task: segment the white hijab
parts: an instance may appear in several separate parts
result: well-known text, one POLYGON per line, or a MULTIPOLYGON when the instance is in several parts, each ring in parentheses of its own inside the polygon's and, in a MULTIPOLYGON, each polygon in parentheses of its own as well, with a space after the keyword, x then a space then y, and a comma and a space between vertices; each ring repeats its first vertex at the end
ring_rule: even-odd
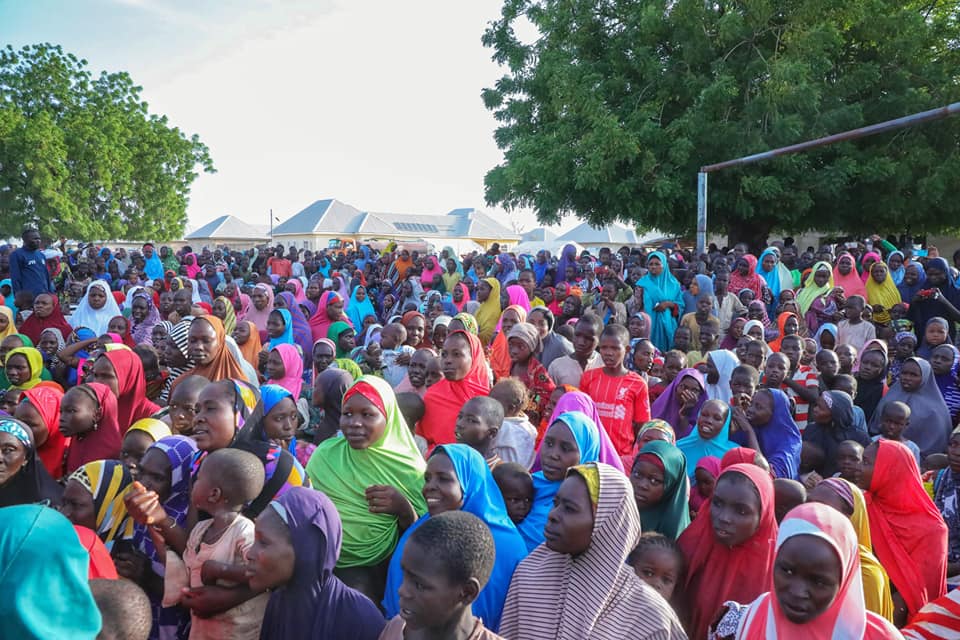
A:
POLYGON ((98 336, 107 333, 110 320, 114 317, 122 315, 120 308, 113 296, 109 285, 103 280, 95 280, 88 286, 87 290, 73 313, 68 319, 68 323, 75 329, 82 327, 88 328, 98 336), (90 290, 95 287, 101 288, 106 297, 106 303, 99 309, 93 309, 88 300, 90 290))

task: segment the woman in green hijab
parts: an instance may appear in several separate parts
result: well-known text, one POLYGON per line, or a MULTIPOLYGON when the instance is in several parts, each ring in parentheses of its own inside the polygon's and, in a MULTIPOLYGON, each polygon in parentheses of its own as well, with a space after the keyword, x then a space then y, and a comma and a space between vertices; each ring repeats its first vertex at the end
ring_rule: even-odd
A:
POLYGON ((338 321, 330 325, 327 331, 327 338, 334 342, 336 349, 335 358, 348 358, 351 351, 355 346, 355 330, 351 325, 343 321, 338 321))
POLYGON ((688 499, 689 499, 689 486, 684 454, 674 445, 662 440, 654 440, 647 443, 638 454, 633 463, 630 475, 630 479, 644 532, 656 531, 673 540, 677 539, 690 523, 688 499))

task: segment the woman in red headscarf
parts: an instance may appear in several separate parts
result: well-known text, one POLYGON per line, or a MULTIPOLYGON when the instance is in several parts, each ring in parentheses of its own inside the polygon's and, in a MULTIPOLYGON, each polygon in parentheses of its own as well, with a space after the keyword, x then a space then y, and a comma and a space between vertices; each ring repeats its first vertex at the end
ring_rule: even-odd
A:
POLYGON ((47 329, 53 328, 58 330, 65 340, 71 335, 73 329, 66 320, 62 312, 59 300, 54 294, 42 293, 34 299, 33 312, 19 327, 19 333, 28 336, 36 345, 40 340, 40 335, 47 329))
POLYGON ((424 397, 425 413, 418 426, 418 433, 426 439, 431 449, 438 444, 446 444, 455 442, 455 428, 458 415, 465 402, 474 397, 487 395, 489 391, 489 375, 480 339, 462 329, 449 334, 443 346, 441 358, 441 368, 444 378, 429 388, 424 397))
POLYGON ((94 364, 93 373, 94 380, 109 387, 117 397, 118 411, 117 419, 121 435, 136 421, 149 417, 161 409, 146 397, 146 380, 141 359, 135 352, 125 349, 116 349, 101 355, 94 364))
POLYGON ((37 455, 46 470, 54 480, 59 480, 64 474, 64 457, 69 441, 59 430, 61 400, 64 394, 61 389, 42 384, 22 392, 21 399, 16 409, 16 417, 29 426, 33 434, 37 455))
POLYGON ((728 290, 738 296, 741 290, 746 289, 753 291, 756 300, 762 300, 763 289, 766 283, 761 276, 756 273, 757 258, 751 254, 745 254, 736 260, 735 266, 730 275, 728 290))
POLYGON ((353 324, 343 310, 345 302, 343 298, 337 293, 332 291, 328 291, 321 296, 315 313, 310 317, 309 322, 311 329, 312 337, 314 341, 327 337, 327 333, 330 326, 335 322, 342 321, 348 323, 352 328, 353 324))

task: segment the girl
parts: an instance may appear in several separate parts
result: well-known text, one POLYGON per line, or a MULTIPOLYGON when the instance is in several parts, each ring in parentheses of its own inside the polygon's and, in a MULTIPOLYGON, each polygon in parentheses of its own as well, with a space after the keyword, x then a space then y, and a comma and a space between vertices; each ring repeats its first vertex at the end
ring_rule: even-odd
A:
POLYGON ((527 313, 520 305, 511 305, 506 308, 501 316, 497 334, 491 345, 490 365, 497 380, 510 376, 512 364, 508 342, 509 333, 515 325, 526 322, 527 313))
POLYGON ((833 274, 829 263, 822 261, 815 264, 803 287, 797 295, 797 302, 802 313, 810 335, 815 334, 821 322, 832 322, 836 320, 841 306, 838 302, 837 291, 834 286, 833 274))
POLYGON ((117 399, 108 386, 93 382, 72 387, 62 398, 60 410, 60 431, 64 437, 71 439, 66 460, 66 470, 67 474, 92 461, 119 458, 122 438, 117 421, 117 399))
POLYGON ((951 421, 954 426, 960 421, 960 388, 958 388, 958 377, 960 377, 960 351, 953 344, 943 344, 934 348, 930 360, 932 370, 938 387, 951 415, 951 421))
POLYGON ((302 358, 296 346, 289 344, 281 344, 271 349, 266 366, 266 371, 268 379, 267 384, 278 385, 288 390, 293 395, 295 403, 300 395, 303 382, 302 373, 303 367, 302 358))
MULTIPOLYGON (((960 289, 953 281, 947 261, 943 258, 938 257, 929 260, 926 266, 926 289, 921 290, 909 300, 902 300, 909 304, 908 318, 913 321, 918 335, 926 330, 927 323, 934 317, 947 318, 952 324, 960 320, 960 289)), ((956 338, 955 329, 950 327, 950 338, 956 338)))
POLYGON ((707 399, 705 388, 706 384, 702 374, 696 369, 688 368, 680 371, 676 377, 654 403, 651 409, 652 416, 663 420, 672 426, 678 438, 682 438, 690 434, 702 406, 707 399))
POLYGON ((172 435, 170 426, 160 420, 149 418, 136 421, 127 431, 122 440, 120 455, 120 460, 130 472, 134 480, 139 479, 139 469, 141 461, 147 450, 155 443, 161 439, 172 435))
POLYGON ((798 473, 802 440, 801 434, 792 416, 791 404, 787 395, 779 389, 760 389, 754 394, 746 411, 734 409, 734 422, 738 432, 733 439, 746 446, 762 452, 768 461, 775 477, 780 478, 796 479, 798 473))
POLYGON ((259 332, 254 324, 246 320, 238 322, 236 327, 232 334, 233 339, 237 344, 245 360, 253 367, 258 367, 259 354, 262 350, 262 344, 260 339, 259 332))
POLYGON ((854 365, 855 377, 857 384, 857 392, 855 400, 855 404, 863 410, 866 420, 869 424, 881 399, 887 392, 887 365, 888 359, 886 342, 879 340, 871 340, 865 346, 854 365))
POLYGON ((274 308, 274 293, 272 287, 262 283, 255 286, 250 296, 251 304, 245 313, 241 313, 241 319, 251 322, 256 326, 258 331, 261 332, 261 340, 266 333, 269 317, 274 308))
MULTIPOLYGON (((190 324, 188 336, 188 353, 195 367, 182 375, 199 375, 213 382, 232 379, 240 379, 254 385, 258 382, 255 373, 248 373, 230 351, 226 343, 226 334, 222 322, 214 316, 196 317, 190 324)), ((174 381, 172 388, 178 383, 174 381)))
POLYGON ((873 322, 882 325, 889 323, 891 319, 889 311, 896 305, 901 303, 900 294, 887 266, 882 262, 875 262, 870 268, 870 276, 866 282, 867 299, 873 310, 873 322))
POLYGON ((290 313, 293 330, 293 341, 301 350, 305 357, 305 361, 308 365, 310 351, 313 343, 312 332, 310 327, 308 318, 304 313, 302 307, 293 294, 288 291, 283 291, 275 297, 276 309, 285 309, 290 313))
POLYGON ((934 317, 929 320, 923 334, 923 338, 917 351, 917 355, 922 358, 929 360, 934 349, 941 345, 948 344, 952 344, 950 336, 950 325, 948 321, 941 317, 934 317))
POLYGON ((659 532, 674 541, 690 523, 688 499, 690 491, 687 476, 686 460, 683 454, 675 445, 659 440, 655 440, 648 443, 643 447, 633 463, 630 476, 634 496, 644 532, 659 532))
POLYGON ((655 590, 668 602, 672 602, 677 584, 682 583, 684 576, 684 556, 674 541, 660 533, 654 532, 644 532, 640 537, 637 547, 633 550, 628 558, 628 564, 632 566, 637 576, 655 590))
POLYGON ((64 460, 67 447, 69 443, 60 430, 61 402, 64 394, 57 388, 41 385, 22 392, 21 398, 15 410, 15 417, 31 428, 33 444, 37 456, 49 475, 55 480, 60 480, 64 474, 64 460))
POLYGON ((429 387, 424 397, 425 413, 419 424, 418 434, 423 436, 431 447, 437 445, 455 442, 454 433, 457 416, 463 404, 475 395, 487 395, 489 391, 489 376, 480 340, 475 336, 464 331, 452 331, 444 343, 441 355, 441 366, 444 379, 429 387))
POLYGON ((737 446, 729 437, 731 420, 733 411, 728 404, 718 400, 708 400, 702 406, 697 419, 697 427, 687 436, 679 440, 676 445, 686 458, 687 464, 686 472, 692 477, 696 466, 700 459, 707 456, 722 457, 724 453, 737 446))
POLYGON ((355 338, 356 334, 353 328, 345 322, 336 322, 330 325, 326 337, 332 341, 336 347, 336 359, 348 358, 352 349, 356 347, 355 338))
POLYGON ((729 381, 734 369, 739 365, 739 360, 732 351, 720 350, 714 350, 706 354, 705 391, 708 398, 727 403, 731 397, 729 381))
POLYGON ((269 383, 260 387, 264 416, 254 427, 253 437, 258 440, 278 445, 295 456, 300 460, 310 460, 308 454, 301 456, 298 452, 301 444, 310 447, 309 453, 313 451, 314 447, 308 443, 300 443, 296 437, 296 433, 303 421, 293 396, 289 390, 280 385, 269 383))
POLYGON ((851 396, 843 391, 832 390, 822 393, 810 413, 811 420, 803 433, 803 442, 813 443, 824 452, 824 460, 816 469, 822 477, 832 476, 840 471, 836 452, 843 441, 853 440, 864 446, 869 445, 869 437, 855 425, 854 405, 851 396))
POLYGON ((315 341, 326 336, 331 324, 335 322, 342 321, 348 322, 349 318, 344 313, 344 299, 339 296, 336 292, 328 291, 321 296, 316 312, 311 317, 309 321, 313 340, 315 341))
POLYGON ((898 401, 907 404, 911 411, 909 423, 903 434, 903 438, 913 441, 920 449, 922 459, 933 453, 940 453, 946 450, 948 437, 953 428, 950 412, 937 385, 930 363, 920 358, 910 357, 903 363, 898 381, 891 386, 889 391, 878 404, 869 425, 870 434, 880 433, 880 423, 884 407, 891 402, 898 401))
POLYGON ((539 424, 547 403, 556 386, 549 376, 546 370, 533 355, 540 350, 541 343, 538 330, 531 324, 522 322, 515 325, 510 331, 508 339, 509 356, 512 364, 509 372, 510 376, 518 378, 528 390, 527 396, 528 402, 525 411, 532 424, 539 424))
POLYGON ((707 456, 700 459, 695 466, 694 480, 691 484, 689 503, 691 518, 696 516, 704 503, 709 502, 712 496, 716 481, 720 473, 720 467, 721 459, 714 456, 707 456))
POLYGON ((237 324, 236 314, 232 302, 224 296, 218 296, 214 301, 212 308, 212 315, 220 318, 224 325, 226 331, 231 334, 235 331, 237 324))
POLYGON ((118 399, 118 423, 122 434, 135 422, 150 417, 161 408, 146 398, 146 382, 142 362, 135 352, 125 349, 106 352, 95 360, 93 371, 93 381, 107 385, 118 399))

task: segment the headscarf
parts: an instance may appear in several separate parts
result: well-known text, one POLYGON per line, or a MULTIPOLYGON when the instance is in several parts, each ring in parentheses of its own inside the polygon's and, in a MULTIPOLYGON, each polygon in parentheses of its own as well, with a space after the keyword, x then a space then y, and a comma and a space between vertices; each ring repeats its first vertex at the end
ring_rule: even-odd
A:
POLYGON ((926 603, 945 594, 948 531, 941 515, 923 486, 915 457, 903 443, 881 439, 877 442, 878 446, 871 483, 866 495, 867 508, 874 551, 907 605, 909 616, 915 615, 926 603))
POLYGON ((713 438, 704 439, 699 432, 699 428, 695 426, 687 436, 678 440, 676 446, 686 458, 688 476, 693 479, 696 466, 701 458, 711 456, 721 458, 729 450, 737 447, 737 443, 730 440, 730 428, 733 411, 726 402, 727 416, 721 429, 713 438))
POLYGON ((425 463, 399 409, 392 389, 383 379, 366 374, 355 382, 345 394, 344 403, 356 392, 383 409, 386 425, 382 438, 364 450, 353 450, 345 438, 329 438, 318 445, 307 466, 307 473, 314 488, 324 493, 331 499, 345 524, 343 548, 338 567, 372 566, 382 562, 394 549, 398 536, 396 516, 370 513, 365 494, 365 488, 376 483, 395 486, 414 507, 414 511, 421 515, 427 509, 421 493, 425 463))
POLYGON ((249 364, 255 368, 259 366, 258 356, 263 347, 257 327, 253 322, 247 320, 243 320, 239 323, 244 323, 248 325, 249 337, 247 341, 242 345, 238 345, 243 357, 249 364))
MULTIPOLYGON (((247 376, 241 365, 229 350, 226 341, 226 334, 222 322, 214 316, 203 316, 195 318, 192 322, 206 322, 214 329, 219 346, 218 350, 207 364, 197 366, 180 376, 180 379, 189 375, 199 375, 213 382, 229 379, 236 379, 247 380, 247 376)), ((174 386, 178 383, 174 381, 174 386)))
MULTIPOLYGON (((547 424, 553 424, 563 413, 578 412, 585 414, 597 426, 599 437, 599 451, 597 461, 610 465, 622 472, 626 473, 624 465, 613 443, 605 429, 595 403, 591 397, 577 389, 563 394, 557 402, 547 424)), ((541 469, 541 462, 538 448, 534 462, 531 468, 531 473, 541 469)))
POLYGON ((300 278, 289 278, 286 284, 293 286, 294 290, 292 294, 297 303, 300 304, 304 303, 307 299, 305 295, 304 285, 300 278))
POLYGON ((861 256, 861 261, 862 273, 860 274, 861 280, 865 283, 869 276, 873 264, 878 262, 883 263, 882 257, 877 251, 870 251, 861 256))
POLYGON ((88 287, 86 292, 67 321, 74 329, 84 327, 91 329, 98 336, 102 335, 107 332, 110 320, 114 317, 122 314, 118 304, 111 294, 110 284, 103 280, 94 280, 88 287), (93 309, 89 302, 89 291, 95 287, 102 290, 106 298, 105 304, 99 309, 93 309))
POLYGON ((0 584, 0 592, 7 595, 0 600, 0 614, 3 620, 5 636, 22 639, 69 638, 79 640, 95 640, 103 623, 98 607, 91 593, 88 580, 89 556, 68 519, 55 510, 39 505, 20 505, 0 509, 0 584))
POLYGON ((824 261, 820 261, 815 264, 805 282, 804 286, 797 292, 796 301, 801 313, 806 314, 809 310, 816 298, 827 295, 834 287, 834 282, 833 273, 830 264, 824 261), (817 272, 824 270, 829 274, 828 280, 822 287, 816 285, 814 277, 817 272))
MULTIPOLYGON (((141 289, 135 293, 131 299, 131 309, 133 303, 138 299, 144 299, 148 306, 147 316, 141 321, 135 324, 132 316, 128 321, 128 329, 134 343, 137 344, 147 344, 153 346, 152 337, 152 333, 153 329, 161 320, 159 312, 155 305, 151 296, 141 289)), ((228 318, 232 317, 233 311, 232 304, 225 298, 228 318)))
POLYGON ((751 254, 746 253, 739 258, 730 274, 728 290, 738 292, 744 289, 748 289, 754 292, 755 299, 761 299, 765 282, 763 278, 756 272, 758 262, 756 257, 751 254), (740 262, 745 262, 748 267, 748 272, 746 276, 742 276, 739 272, 739 266, 740 262))
POLYGON ((376 640, 385 624, 382 615, 366 596, 344 584, 333 572, 340 554, 343 531, 339 516, 332 501, 323 493, 302 487, 294 487, 269 505, 288 527, 295 556, 294 573, 289 582, 272 590, 263 618, 263 629, 273 640, 289 640, 302 637, 333 638, 349 637, 358 640, 376 640))
POLYGON ((202 270, 198 263, 199 261, 197 255, 192 252, 191 253, 187 253, 182 256, 183 260, 181 264, 186 270, 188 279, 195 279, 197 274, 202 270), (192 256, 194 260, 193 264, 187 264, 185 259, 189 256, 192 256))
POLYGON ((15 295, 13 291, 12 279, 8 278, 0 280, 0 289, 4 286, 10 287, 11 293, 3 298, 3 304, 12 311, 13 315, 16 315, 19 311, 15 304, 15 295))
POLYGON ((60 389, 45 385, 39 385, 23 392, 21 402, 28 401, 39 414, 47 428, 48 434, 46 441, 36 449, 36 454, 45 469, 54 480, 59 480, 64 474, 64 455, 69 442, 59 430, 60 406, 64 394, 60 389))
MULTIPOLYGON (((526 322, 527 312, 520 305, 509 305, 503 312, 497 325, 497 333, 491 345, 490 361, 490 365, 495 375, 498 379, 507 377, 510 375, 512 364, 509 354, 508 336, 504 334, 501 329, 503 316, 507 311, 512 311, 517 314, 518 318, 517 326, 526 322)), ((539 349, 533 349, 530 354, 536 353, 539 349)), ((537 336, 539 341, 539 332, 535 329, 537 336)))
MULTIPOLYGON (((549 480, 544 476, 542 471, 533 472, 534 498, 529 514, 517 527, 527 546, 527 550, 531 551, 544 541, 543 529, 547 522, 548 513, 553 507, 554 498, 562 482, 549 480)), ((586 415, 578 411, 570 411, 560 415, 550 426, 560 422, 567 426, 578 446, 580 457, 579 465, 597 461, 599 453, 599 431, 595 423, 586 415)))
MULTIPOLYGON (((144 271, 148 278, 155 280, 162 280, 164 276, 164 266, 156 250, 154 250, 150 258, 143 256, 145 261, 145 266, 144 271)), ((148 245, 151 249, 155 248, 152 244, 148 243, 143 246, 144 250, 148 245)))
POLYGON ((859 547, 856 534, 849 520, 841 513, 829 506, 817 503, 801 504, 789 512, 780 525, 776 544, 777 550, 792 537, 800 535, 812 536, 827 543, 840 560, 841 578, 837 594, 824 612, 803 624, 792 623, 783 611, 776 595, 773 575, 769 576, 768 591, 752 603, 747 610, 736 637, 743 640, 760 640, 803 637, 878 640, 896 637, 900 635, 891 623, 866 608, 860 568, 859 547))
POLYGON ((425 438, 431 447, 440 444, 446 444, 455 442, 454 434, 457 417, 464 403, 471 398, 489 393, 489 375, 482 347, 478 338, 464 331, 454 331, 447 336, 461 335, 467 338, 472 358, 472 364, 466 376, 462 380, 452 381, 444 378, 429 388, 424 397, 425 413, 418 426, 418 433, 425 438))
POLYGON ((378 317, 368 294, 362 302, 357 299, 357 292, 361 287, 366 291, 366 287, 358 285, 353 287, 352 293, 349 300, 349 305, 347 309, 347 314, 354 327, 358 330, 363 327, 363 321, 366 316, 371 316, 378 317))
POLYGON ((920 449, 922 459, 932 453, 940 453, 946 451, 948 438, 953 428, 950 412, 942 396, 928 361, 917 357, 912 357, 903 362, 915 362, 921 370, 921 385, 916 391, 910 392, 904 390, 900 381, 895 382, 877 406, 869 423, 869 433, 879 433, 883 410, 886 405, 895 401, 905 402, 911 409, 910 421, 903 434, 903 438, 913 441, 920 449))
POLYGON ((289 344, 279 344, 270 350, 277 352, 283 362, 284 370, 284 377, 280 379, 269 379, 266 384, 271 384, 278 385, 288 390, 293 395, 294 403, 299 398, 303 381, 302 377, 303 373, 303 359, 296 346, 289 344))
POLYGON ((324 399, 323 416, 317 428, 317 434, 314 441, 321 441, 335 435, 338 431, 344 393, 353 383, 355 379, 350 373, 342 369, 332 367, 316 375, 315 386, 321 390, 324 399))
POLYGON ((433 288, 433 281, 436 275, 442 276, 445 270, 440 267, 436 257, 437 256, 429 255, 423 259, 424 265, 421 274, 421 282, 425 289, 429 289, 433 288))
POLYGON ((645 445, 635 459, 634 466, 649 455, 658 459, 664 471, 663 496, 658 503, 640 511, 643 532, 655 531, 664 535, 672 540, 676 540, 683 531, 690 523, 690 508, 688 503, 690 488, 685 457, 678 447, 663 440, 652 440, 645 445))
POLYGON ((25 462, 19 471, 0 486, 0 508, 22 504, 43 503, 49 506, 59 504, 63 489, 50 475, 38 457, 30 427, 18 420, 5 416, 0 416, 0 432, 12 435, 25 449, 25 462))
POLYGON ((271 338, 268 343, 268 348, 272 349, 281 344, 293 345, 294 343, 292 315, 289 310, 285 308, 275 308, 272 313, 276 313, 280 315, 284 324, 284 331, 279 337, 271 338))
POLYGON ((854 295, 858 295, 866 299, 868 298, 867 291, 864 285, 864 281, 858 273, 854 259, 851 254, 847 252, 843 252, 838 257, 836 261, 838 266, 833 269, 833 276, 834 286, 842 288, 846 297, 854 295), (847 276, 843 276, 839 270, 839 264, 842 262, 849 262, 851 269, 847 276))
MULTIPOLYGON (((313 339, 314 341, 327 336, 328 329, 334 321, 327 316, 327 306, 333 302, 344 300, 335 292, 329 291, 323 294, 320 299, 316 311, 309 320, 313 339)), ((348 320, 347 316, 343 314, 341 320, 348 320)))
POLYGON ((904 266, 904 275, 908 267, 915 267, 918 272, 918 278, 915 284, 909 286, 903 279, 897 285, 898 292, 900 293, 901 300, 910 305, 917 293, 926 287, 926 275, 925 270, 922 264, 918 262, 912 262, 904 266))
POLYGON ((708 399, 715 399, 720 400, 725 403, 729 402, 732 396, 729 384, 733 371, 739 364, 739 360, 733 351, 725 350, 715 350, 707 353, 706 357, 712 361, 719 374, 719 378, 717 383, 709 383, 706 376, 704 376, 706 394, 708 399))
POLYGON ((95 531, 109 551, 116 540, 127 540, 132 538, 134 522, 128 515, 124 501, 124 497, 132 483, 132 479, 126 467, 118 460, 97 460, 84 465, 70 475, 69 480, 75 480, 91 494, 93 499, 96 527, 95 531))
POLYGON ((335 347, 335 358, 345 358, 349 356, 349 350, 342 349, 339 345, 339 339, 341 334, 346 331, 354 329, 347 323, 342 321, 333 323, 329 326, 326 337, 334 343, 335 347))
POLYGON ((142 362, 136 353, 128 350, 117 350, 108 352, 101 356, 108 359, 115 369, 118 385, 118 424, 122 435, 132 424, 141 419, 150 417, 161 409, 146 397, 146 382, 142 362))
MULTIPOLYGON (((720 474, 721 470, 721 460, 713 456, 708 456, 700 459, 694 468, 694 480, 696 477, 696 470, 701 469, 705 471, 716 481, 720 474)), ((699 489, 699 483, 693 482, 691 485, 691 491, 689 501, 690 510, 695 513, 698 513, 704 503, 709 500, 712 496, 702 494, 699 489)))
POLYGON ((824 333, 828 333, 832 335, 835 341, 835 345, 839 345, 839 334, 837 325, 832 323, 821 323, 819 326, 814 336, 814 339, 819 349, 823 349, 821 342, 821 338, 824 333))
POLYGON ((858 384, 855 404, 863 410, 866 421, 870 422, 880 401, 887 390, 886 381, 888 362, 888 350, 886 341, 873 339, 867 342, 858 355, 853 368, 854 372, 859 372, 861 358, 869 351, 875 351, 881 353, 883 357, 883 365, 879 375, 876 380, 865 380, 857 373, 856 378, 858 384))
POLYGON ((905 273, 906 261, 905 257, 902 251, 896 250, 888 254, 886 263, 887 265, 888 271, 895 284, 899 287, 903 279, 905 273), (901 265, 899 269, 893 269, 890 265, 891 260, 894 255, 899 255, 901 259, 901 265))
MULTIPOLYGON (((283 291, 277 297, 283 299, 290 314, 292 319, 293 337, 295 343, 299 346, 304 355, 305 362, 309 362, 309 358, 313 344, 312 331, 307 317, 301 307, 301 303, 297 301, 293 294, 287 291, 283 291)), ((305 303, 313 304, 305 301, 305 303)))
POLYGON ((27 361, 30 372, 30 377, 27 381, 17 385, 11 385, 11 388, 25 390, 31 389, 41 383, 44 370, 43 361, 43 357, 40 351, 33 347, 24 346, 12 349, 6 354, 6 360, 8 363, 10 358, 16 355, 22 355, 27 361))
MULTIPOLYGON (((887 270, 883 283, 877 283, 871 274, 866 281, 866 287, 867 301, 872 305, 878 305, 883 307, 882 311, 874 311, 874 322, 881 324, 885 324, 890 321, 889 310, 894 306, 901 303, 901 295, 888 269, 887 270)), ((948 272, 947 277, 951 278, 948 272)))
POLYGON ((953 423, 960 414, 960 388, 958 388, 958 377, 960 377, 960 350, 952 344, 946 343, 932 349, 949 349, 952 357, 952 363, 948 372, 943 375, 934 375, 938 387, 951 415, 951 420, 953 423))
MULTIPOLYGON (((566 281, 566 271, 567 267, 573 267, 578 270, 576 251, 576 246, 572 244, 568 244, 563 247, 558 263, 555 285, 566 281)), ((666 270, 666 262, 664 264, 666 270)))
POLYGON ((780 292, 793 289, 793 277, 788 268, 781 261, 779 250, 775 247, 768 247, 759 256, 757 272, 764 280, 767 287, 772 293, 774 307, 778 304, 780 292), (764 257, 769 254, 773 256, 775 260, 774 268, 768 272, 763 269, 763 265, 764 257))
POLYGON ((476 318, 472 315, 466 312, 462 312, 455 315, 452 320, 458 320, 463 324, 465 331, 477 337, 479 333, 479 327, 476 318))
POLYGON ((668 604, 634 573, 625 560, 640 540, 641 525, 629 481, 619 472, 603 463, 582 463, 568 471, 568 477, 575 474, 597 488, 596 495, 591 495, 595 513, 590 545, 584 552, 576 556, 560 553, 540 544, 517 569, 505 604, 499 633, 506 638, 538 638, 612 640, 626 636, 675 638, 684 637, 681 627, 668 604))
POLYGON ((485 278, 483 281, 487 283, 492 289, 487 299, 481 303, 480 307, 474 315, 477 321, 479 329, 479 335, 481 343, 485 345, 489 344, 493 336, 502 314, 500 296, 500 282, 495 278, 485 278))
MULTIPOLYGON (((48 329, 54 329, 58 331, 64 340, 72 333, 73 329, 67 321, 62 311, 58 297, 53 294, 43 294, 49 296, 52 301, 52 312, 45 318, 41 318, 34 312, 20 325, 19 332, 29 337, 34 343, 38 343, 43 332, 48 329)), ((16 331, 13 320, 13 316, 11 312, 8 317, 10 321, 5 334, 0 335, 0 340, 16 331)))
POLYGON ((780 478, 797 479, 802 445, 801 434, 792 416, 790 399, 781 389, 759 389, 756 393, 768 393, 772 396, 773 408, 771 419, 766 424, 754 425, 754 430, 761 452, 767 460, 774 476, 780 478))
MULTIPOLYGON (((777 317, 778 338, 768 343, 770 350, 774 352, 780 352, 782 341, 785 336, 785 326, 787 321, 792 317, 796 318, 796 314, 790 311, 783 311, 777 317)), ((818 338, 820 334, 818 330, 817 336, 818 338)))
POLYGON ((236 327, 237 323, 237 319, 235 310, 232 301, 225 296, 218 296, 215 300, 223 303, 226 310, 225 318, 223 320, 225 330, 228 334, 232 334, 236 327))
POLYGON ((121 449, 122 437, 117 421, 117 398, 109 387, 103 384, 92 382, 74 387, 80 390, 99 407, 101 413, 97 429, 82 436, 73 436, 67 450, 66 469, 67 473, 71 473, 91 461, 118 458, 121 449))
POLYGON ((513 306, 519 306, 523 308, 525 312, 529 312, 531 308, 530 301, 525 289, 520 285, 511 285, 506 288, 508 299, 508 305, 513 306))
MULTIPOLYGON (((501 614, 511 580, 517 565, 527 555, 523 540, 508 515, 504 501, 491 472, 482 455, 467 445, 461 444, 439 445, 430 456, 447 455, 455 471, 462 493, 462 505, 459 510, 473 514, 485 523, 493 536, 495 547, 495 557, 493 569, 489 579, 472 605, 473 614, 482 619, 485 627, 494 632, 499 628, 501 614)), ((389 565, 385 594, 382 604, 387 618, 391 618, 400 613, 398 592, 403 577, 401 559, 405 545, 414 531, 431 517, 427 512, 404 532, 397 545, 389 565)))
POLYGON ((706 501, 698 512, 695 519, 679 538, 678 543, 687 560, 687 570, 684 592, 690 595, 690 637, 705 638, 708 627, 725 601, 732 600, 738 602, 750 602, 762 593, 772 576, 778 527, 775 518, 773 480, 767 472, 752 464, 735 464, 723 470, 717 480, 718 484, 726 474, 738 473, 746 477, 755 487, 760 499, 760 521, 756 532, 745 542, 731 548, 717 541, 714 534, 711 513, 711 501, 706 501))
POLYGON ((926 323, 923 335, 916 350, 916 355, 921 358, 929 361, 935 347, 931 346, 926 340, 925 329, 932 324, 936 324, 941 326, 947 334, 946 342, 943 344, 952 344, 951 332, 953 328, 952 324, 944 317, 932 317, 926 323))
MULTIPOLYGON (((8 323, 5 329, 0 334, 0 341, 9 336, 17 334, 17 328, 15 323, 14 312, 10 307, 0 305, 0 314, 7 318, 8 323)), ((69 329, 72 333, 72 328, 69 329)))
POLYGON ((691 431, 696 423, 696 419, 703 404, 707 400, 706 383, 703 375, 696 368, 687 368, 680 371, 677 376, 651 406, 651 416, 663 420, 672 426, 678 438, 686 437, 691 431), (702 391, 696 405, 692 409, 689 416, 686 420, 681 420, 680 414, 681 402, 679 396, 679 385, 684 377, 689 377, 695 380, 701 387, 702 391))
POLYGON ((263 310, 258 310, 251 300, 249 308, 242 316, 244 320, 254 323, 259 330, 266 331, 270 313, 274 310, 274 293, 273 288, 265 284, 259 283, 253 289, 262 291, 267 297, 266 305, 263 310))
POLYGON ((663 269, 660 275, 655 277, 649 272, 642 277, 637 283, 644 291, 644 310, 651 319, 650 339, 660 351, 665 352, 671 349, 673 345, 673 336, 678 323, 677 319, 684 313, 682 292, 680 283, 670 271, 666 255, 658 250, 648 256, 647 260, 655 258, 661 262, 663 269), (678 305, 678 312, 675 317, 668 308, 659 312, 654 311, 654 307, 661 302, 672 302, 678 305))

